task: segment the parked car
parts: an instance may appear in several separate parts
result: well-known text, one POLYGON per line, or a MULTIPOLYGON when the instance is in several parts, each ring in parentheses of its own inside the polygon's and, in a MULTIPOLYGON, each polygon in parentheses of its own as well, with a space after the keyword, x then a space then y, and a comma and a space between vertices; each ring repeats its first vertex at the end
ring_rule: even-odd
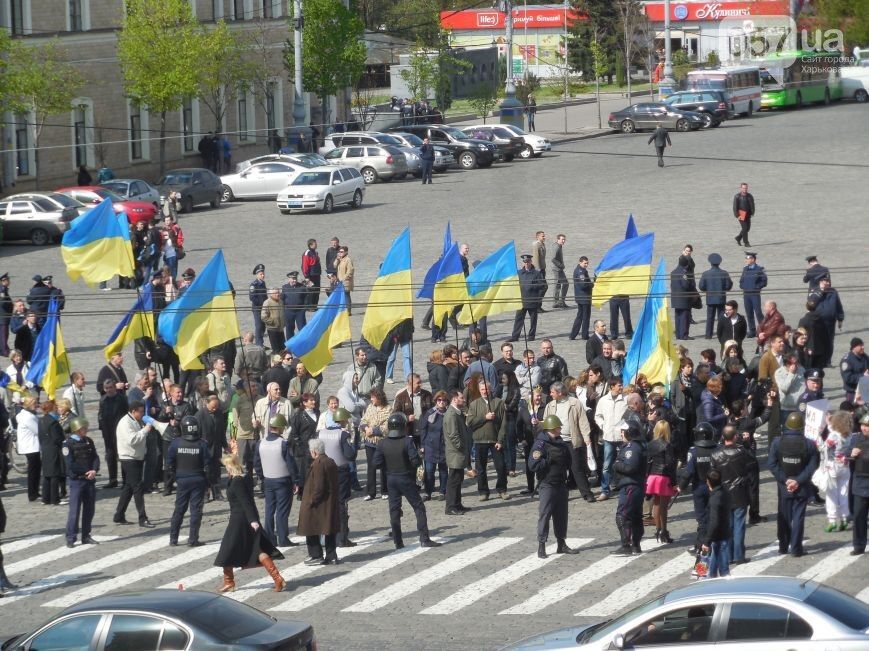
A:
POLYGON ((498 150, 496 145, 488 141, 472 139, 459 129, 445 125, 417 124, 391 128, 387 132, 404 132, 413 134, 421 138, 429 137, 431 143, 443 146, 449 149, 462 169, 472 169, 476 167, 488 167, 498 159, 498 150))
POLYGON ((756 576, 705 580, 669 592, 612 619, 597 623, 577 625, 528 638, 506 648, 514 650, 546 650, 582 648, 600 650, 643 649, 674 650, 718 648, 779 651, 786 650, 835 649, 839 651, 864 650, 869 644, 869 606, 853 597, 818 582, 788 577, 756 576))
POLYGON ((646 129, 654 129, 657 122, 661 122, 664 128, 684 132, 701 128, 704 122, 701 116, 697 113, 674 108, 662 103, 639 103, 609 114, 608 121, 609 126, 624 133, 630 133, 646 129))
POLYGON ((517 156, 521 155, 526 146, 524 139, 508 130, 498 123, 493 125, 477 125, 470 127, 463 127, 462 131, 470 137, 489 141, 495 143, 501 153, 502 157, 506 162, 510 162, 517 156))
POLYGON ((192 212, 194 206, 208 203, 213 208, 219 208, 223 191, 223 185, 219 177, 209 170, 204 168, 183 168, 167 172, 157 183, 157 187, 161 195, 161 204, 170 191, 178 192, 181 196, 181 207, 183 212, 192 212))
POLYGON ((868 64, 869 59, 864 59, 864 66, 846 66, 841 68, 842 98, 852 98, 859 103, 865 103, 869 97, 869 67, 864 67, 868 64))
POLYGON ((292 163, 297 163, 308 168, 320 166, 327 164, 323 156, 317 153, 296 153, 292 154, 267 154, 259 156, 237 163, 235 167, 235 172, 239 173, 253 165, 258 163, 278 161, 284 161, 292 163))
POLYGON ((368 145, 389 145, 400 148, 404 152, 409 173, 417 177, 421 177, 422 169, 422 163, 418 148, 406 145, 399 139, 390 134, 371 131, 354 131, 350 132, 336 132, 325 137, 325 147, 321 148, 321 152, 327 152, 341 146, 368 145))
POLYGON ((158 214, 158 208, 153 203, 145 201, 128 201, 111 191, 101 186, 78 186, 57 189, 58 193, 67 195, 87 206, 92 207, 108 199, 112 204, 113 209, 116 214, 124 213, 131 225, 141 221, 150 222, 158 214))
POLYGON ((91 207, 67 195, 54 191, 45 191, 43 192, 36 192, 20 193, 6 197, 6 201, 12 198, 22 198, 30 200, 39 199, 45 199, 59 209, 68 208, 74 208, 79 216, 88 211, 91 207))
POLYGON ((379 179, 386 181, 403 178, 408 172, 408 168, 405 154, 397 147, 390 145, 383 145, 379 146, 359 146, 339 147, 329 152, 325 157, 330 165, 351 166, 359 170, 366 184, 374 183, 379 179))
POLYGON ((61 207, 44 197, 25 195, 14 195, 0 200, 0 216, 4 241, 29 240, 33 245, 42 246, 61 239, 63 235, 68 229, 70 222, 79 216, 78 210, 74 206, 61 207))
POLYGON ((674 93, 664 99, 663 103, 673 108, 696 112, 700 114, 704 122, 704 128, 717 127, 725 120, 732 116, 726 96, 721 90, 700 90, 682 91, 674 93))
POLYGON ((159 210, 160 204, 160 192, 154 187, 146 181, 138 179, 112 179, 99 185, 113 192, 126 200, 133 200, 153 203, 159 210))
POLYGON ((522 137, 525 143, 523 151, 519 154, 520 158, 540 157, 545 152, 552 150, 552 145, 550 140, 537 134, 525 132, 522 128, 511 124, 501 124, 499 126, 511 132, 515 135, 522 137))
MULTIPOLYGON (((433 172, 444 172, 456 162, 454 157, 449 149, 440 145, 432 145, 435 156, 433 167, 433 172)), ((423 145, 423 140, 414 134, 402 132, 392 132, 389 135, 397 139, 406 147, 411 147, 419 151, 419 147, 423 145)))
POLYGON ((276 160, 256 163, 241 172, 221 176, 222 188, 222 202, 228 202, 238 198, 265 198, 274 199, 279 191, 285 187, 302 171, 309 168, 298 163, 285 160, 276 160))
POLYGON ((366 189, 366 183, 360 171, 353 167, 339 167, 329 165, 302 171, 290 185, 279 192, 277 198, 277 205, 282 214, 289 214, 294 211, 307 210, 320 210, 325 213, 331 212, 334 206, 340 204, 348 204, 353 208, 361 207, 366 189))
POLYGON ((93 649, 97 651, 109 651, 115 649, 153 649, 206 651, 230 648, 237 651, 276 649, 315 651, 317 646, 312 625, 302 621, 285 619, 278 620, 250 606, 211 592, 188 590, 152 590, 102 596, 85 600, 61 611, 34 631, 16 636, 2 644, 3 651, 22 651, 26 649, 93 649))

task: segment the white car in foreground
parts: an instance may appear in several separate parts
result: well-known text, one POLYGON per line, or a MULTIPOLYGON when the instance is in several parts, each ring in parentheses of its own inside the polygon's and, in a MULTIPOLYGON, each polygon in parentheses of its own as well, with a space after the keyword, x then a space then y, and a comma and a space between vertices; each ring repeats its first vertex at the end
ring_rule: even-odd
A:
MULTIPOLYGON (((550 140, 532 133, 525 132, 522 128, 509 124, 498 124, 497 126, 504 128, 516 135, 521 137, 525 140, 526 146, 519 155, 520 158, 541 157, 543 153, 553 150, 550 140)), ((491 128, 492 125, 471 125, 473 126, 463 128, 466 132, 476 127, 487 127, 491 128)))
POLYGON ((335 205, 348 204, 353 208, 361 207, 366 188, 364 180, 359 170, 349 167, 324 166, 302 171, 291 184, 277 194, 277 206, 282 214, 289 214, 294 211, 307 210, 319 210, 325 213, 331 213, 335 205))

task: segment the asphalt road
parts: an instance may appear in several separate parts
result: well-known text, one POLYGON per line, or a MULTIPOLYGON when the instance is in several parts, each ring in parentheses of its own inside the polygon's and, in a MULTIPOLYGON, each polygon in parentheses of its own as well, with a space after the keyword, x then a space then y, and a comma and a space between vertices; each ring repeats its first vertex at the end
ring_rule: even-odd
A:
MULTIPOLYGON (((706 255, 717 251, 736 278, 743 263, 743 250, 732 241, 737 229, 729 207, 740 182, 749 182, 758 206, 750 240, 771 280, 763 296, 776 299, 789 324, 804 314, 803 257, 815 253, 831 270, 847 314, 833 360, 844 354, 851 336, 867 334, 866 268, 864 227, 869 143, 864 106, 844 105, 759 115, 699 133, 673 134, 665 169, 658 169, 647 135, 612 135, 560 144, 542 159, 497 165, 490 169, 437 175, 431 187, 408 181, 371 186, 362 210, 281 216, 271 202, 234 203, 216 210, 202 209, 182 218, 188 255, 181 265, 199 269, 221 247, 238 295, 241 328, 252 326, 245 292, 255 263, 264 262, 269 284, 281 284, 287 271, 299 270, 306 239, 314 236, 324 247, 334 234, 348 245, 358 273, 354 300, 363 304, 385 250, 407 224, 412 230, 414 279, 417 283, 438 254, 447 219, 456 239, 469 243, 474 261, 514 238, 519 253, 528 248, 537 230, 568 235, 565 256, 571 270, 579 255, 589 255, 593 267, 610 245, 623 237, 626 214, 633 213, 640 232, 656 232, 655 252, 671 269, 685 242, 694 244, 698 274, 706 268, 706 255)), ((612 501, 596 505, 571 500, 569 535, 584 549, 580 555, 535 563, 536 504, 525 499, 477 504, 473 485, 465 483, 466 503, 478 508, 464 518, 446 518, 438 501, 428 505, 431 532, 449 541, 441 549, 390 553, 386 502, 350 502, 353 537, 367 541, 339 566, 300 577, 301 548, 291 549, 280 566, 291 587, 286 594, 269 593, 261 570, 244 572, 241 581, 252 586, 235 594, 278 616, 305 618, 315 624, 322 648, 491 649, 531 633, 612 614, 639 599, 689 581, 690 558, 682 552, 693 536, 694 525, 688 498, 676 502, 670 531, 679 542, 617 565, 606 557, 616 539, 612 501)), ((160 528, 148 534, 110 524, 116 491, 99 491, 95 534, 106 537, 101 547, 66 551, 61 536, 66 509, 27 504, 21 475, 14 475, 13 489, 2 495, 10 519, 3 545, 13 581, 28 589, 3 601, 0 635, 30 628, 57 612, 62 603, 111 590, 183 585, 210 589, 219 582, 219 569, 210 567, 215 547, 203 547, 188 555, 165 546, 171 499, 148 495, 148 513, 160 528)), ((5 244, 0 252, 0 270, 12 274, 12 296, 25 295, 33 273, 52 274, 68 296, 62 328, 73 366, 93 380, 103 361, 101 347, 134 298, 132 291, 99 292, 67 281, 57 249, 5 244)), ((823 508, 812 507, 807 524, 809 557, 794 559, 767 555, 775 537, 774 521, 749 529, 747 543, 755 561, 739 569, 748 573, 814 576, 868 600, 866 559, 846 556, 851 533, 824 534, 823 508)), ((574 310, 542 314, 537 337, 549 335, 574 374, 584 367, 584 347, 567 340, 574 310)), ((202 540, 219 541, 226 521, 226 503, 207 504, 202 540)), ((350 360, 346 345, 326 373, 322 395, 331 394, 350 360)), ((423 372, 431 347, 425 330, 416 331, 413 366, 423 372)), ((510 333, 512 314, 490 319, 489 332, 495 346, 510 333)), ((538 127, 554 134, 560 127, 560 113, 538 114, 538 127)), ((774 487, 763 473, 762 511, 774 513, 774 487)), ((593 124, 596 107, 575 107, 574 124, 593 124)), ((839 400, 842 383, 835 369, 828 370, 828 395, 839 400)), ((695 359, 708 342, 701 339, 686 343, 695 359)), ((93 423, 96 414, 95 391, 90 385, 88 410, 93 423)), ((702 335, 704 314, 697 313, 692 335, 702 335)), ((361 325, 361 305, 351 320, 355 337, 361 325)), ((522 477, 509 481, 514 497, 523 484, 522 477)), ((413 517, 406 507, 405 531, 412 530, 413 517)), ((419 323, 426 306, 418 305, 415 320, 419 323)), ((633 317, 639 317, 640 303, 634 300, 633 317)), ((126 369, 134 371, 131 350, 126 369)))

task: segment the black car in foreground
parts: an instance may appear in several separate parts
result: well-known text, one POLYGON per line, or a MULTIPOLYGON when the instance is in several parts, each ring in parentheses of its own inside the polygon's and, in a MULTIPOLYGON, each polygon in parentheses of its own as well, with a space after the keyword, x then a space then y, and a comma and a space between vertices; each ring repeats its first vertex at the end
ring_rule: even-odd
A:
POLYGON ((728 100, 722 91, 710 90, 692 90, 688 91, 680 91, 670 95, 663 100, 664 104, 674 108, 696 112, 700 114, 704 122, 704 128, 717 127, 725 120, 731 117, 728 100))
POLYGON ((451 151, 456 161, 462 169, 472 169, 476 167, 487 167, 500 158, 498 147, 492 142, 470 138, 462 131, 454 127, 437 124, 418 124, 391 128, 387 132, 402 132, 411 133, 421 138, 429 137, 431 143, 445 147, 451 151))
POLYGON ((277 620, 254 608, 211 592, 179 590, 154 590, 110 595, 86 600, 61 612, 35 631, 17 636, 2 644, 1 651, 14 651, 26 649, 53 650, 93 649, 100 651, 119 649, 149 649, 171 651, 187 651, 232 650, 316 651, 317 647, 312 626, 302 621, 277 620))
POLYGON ((659 121, 665 129, 683 132, 700 129, 703 125, 703 120, 700 114, 671 107, 661 103, 639 103, 609 114, 608 123, 610 127, 623 133, 632 133, 642 130, 654 130, 659 121))

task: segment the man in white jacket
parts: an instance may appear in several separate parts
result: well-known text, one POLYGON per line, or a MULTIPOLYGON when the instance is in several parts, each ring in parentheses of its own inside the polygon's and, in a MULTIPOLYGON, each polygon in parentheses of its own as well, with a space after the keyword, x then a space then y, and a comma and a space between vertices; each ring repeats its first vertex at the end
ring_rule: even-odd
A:
MULTIPOLYGON (((261 430, 268 432, 268 424, 273 416, 279 414, 283 415, 287 423, 290 422, 293 410, 291 402, 286 398, 281 397, 280 392, 280 385, 276 382, 272 382, 267 385, 267 395, 256 402, 252 419, 252 423, 255 430, 261 430)), ((289 425, 287 425, 282 434, 282 438, 287 438, 290 430, 289 425)))
POLYGON ((145 528, 155 528, 146 515, 143 491, 143 472, 146 453, 146 442, 148 434, 157 423, 149 416, 145 416, 145 407, 141 401, 132 401, 129 406, 129 412, 119 422, 116 429, 118 455, 125 480, 113 520, 117 524, 131 524, 124 518, 130 501, 133 498, 138 515, 139 526, 145 528))
POLYGON ((627 402, 622 393, 623 385, 620 377, 613 377, 608 381, 609 391, 598 402, 595 414, 595 421, 601 430, 604 444, 604 459, 601 482, 601 492, 596 500, 603 501, 609 498, 612 467, 619 447, 622 442, 620 424, 627 408, 627 402))
POLYGON ((585 410, 576 398, 569 395, 566 386, 561 382, 554 382, 550 388, 551 401, 545 406, 544 417, 551 415, 557 416, 562 421, 561 436, 571 442, 571 461, 570 472, 581 495, 587 502, 595 502, 594 496, 588 481, 587 450, 586 446, 591 444, 591 428, 585 410))

